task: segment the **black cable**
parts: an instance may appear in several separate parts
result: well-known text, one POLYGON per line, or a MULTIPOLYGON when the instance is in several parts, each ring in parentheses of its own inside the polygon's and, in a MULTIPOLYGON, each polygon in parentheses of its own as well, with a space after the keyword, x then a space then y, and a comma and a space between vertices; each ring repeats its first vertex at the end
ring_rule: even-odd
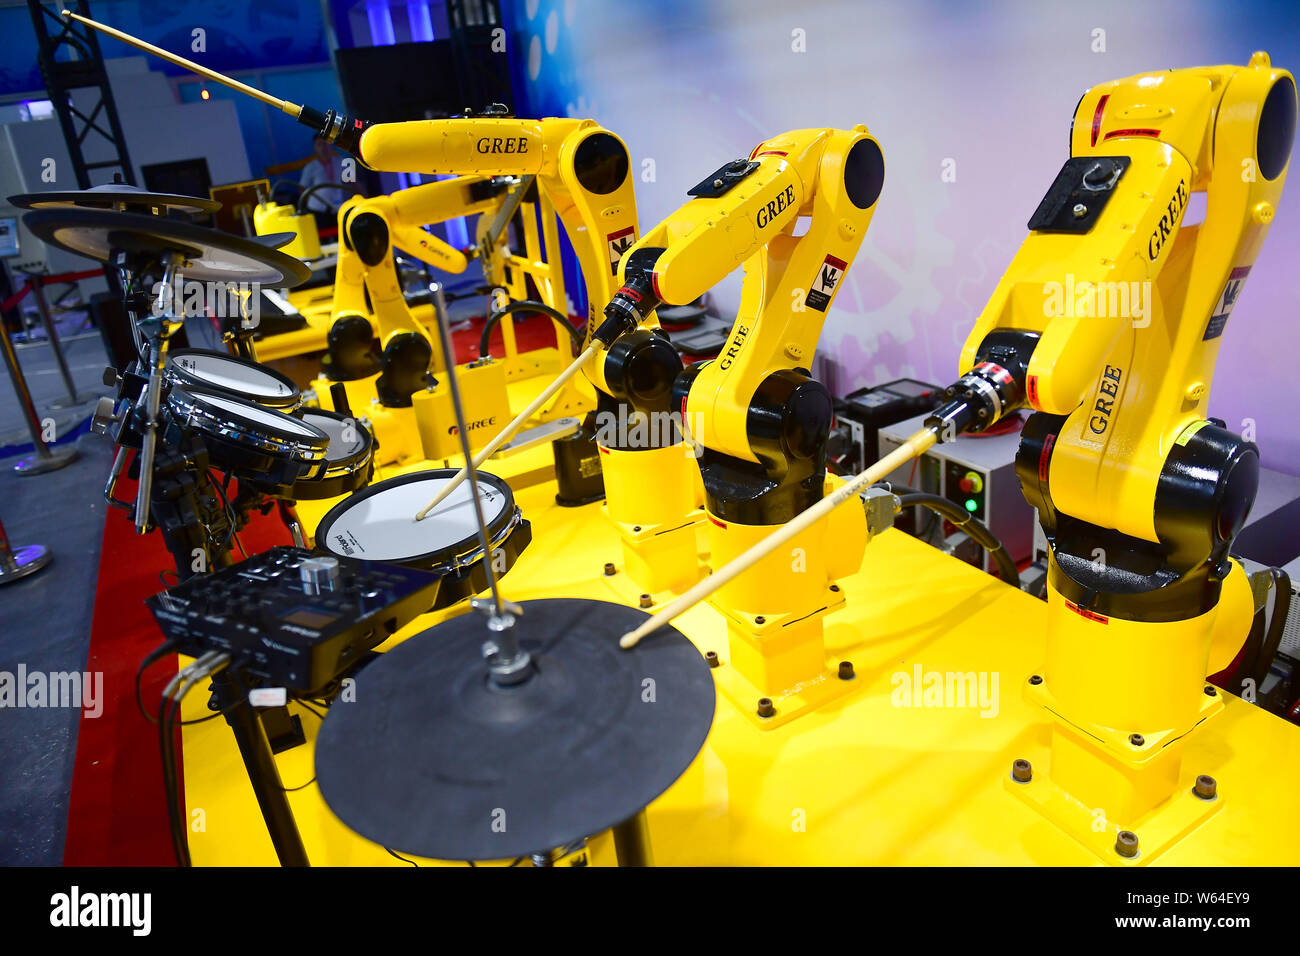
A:
POLYGON ((1002 544, 985 525, 954 502, 940 496, 883 481, 877 485, 887 487, 898 496, 902 507, 921 506, 937 513, 965 532, 992 557, 997 566, 1000 579, 1018 589, 1020 585, 1019 572, 1002 544))
POLYGON ((1018 571, 1001 543, 983 524, 955 503, 937 495, 917 493, 900 495, 900 502, 904 507, 918 505, 936 512, 965 532, 992 557, 998 568, 1000 576, 1004 582, 1018 588, 1020 583, 1018 571))
MULTIPOLYGON (((145 670, 167 653, 175 652, 179 649, 174 641, 168 641, 152 652, 143 659, 137 670, 135 681, 135 702, 142 717, 152 724, 157 724, 157 719, 145 709, 142 698, 142 677, 145 670)), ((220 710, 204 717, 179 722, 179 726, 190 726, 206 722, 225 715, 233 710, 233 706, 225 710, 220 710)))
POLYGON ((318 719, 322 721, 325 719, 324 715, 307 704, 304 700, 295 698, 294 702, 298 704, 308 711, 315 715, 318 719))
POLYGON ((164 696, 160 702, 158 719, 160 754, 163 767, 163 776, 170 830, 177 865, 188 868, 191 864, 183 820, 179 805, 179 781, 175 767, 174 730, 173 717, 179 712, 180 700, 164 696))
MULTIPOLYGON (((296 206, 297 214, 302 215, 309 211, 314 213, 317 211, 306 209, 305 204, 308 198, 318 190, 330 188, 349 190, 356 195, 363 195, 362 190, 355 184, 349 184, 337 182, 323 182, 304 189, 299 195, 296 206)), ((321 214, 328 214, 326 211, 321 214)))
POLYGON ((286 792, 296 792, 305 789, 315 783, 317 778, 314 775, 311 779, 302 785, 294 787, 281 788, 286 792))
POLYGON ((387 853, 395 858, 416 868, 420 866, 412 860, 406 858, 397 853, 393 850, 385 846, 383 848, 387 853))
POLYGON ((1291 581, 1288 574, 1280 568, 1270 568, 1266 570, 1271 576, 1275 590, 1275 595, 1272 618, 1269 623, 1267 637, 1265 638, 1252 675, 1257 689, 1261 688, 1279 648, 1290 610, 1291 598, 1291 581))
POLYGON ((138 710, 145 719, 151 723, 157 722, 154 717, 147 712, 143 704, 141 684, 144 671, 155 663, 165 655, 176 650, 177 646, 176 641, 168 640, 143 658, 137 669, 135 680, 135 699, 138 710))
POLYGON ((566 330, 577 349, 583 346, 583 334, 571 324, 567 316, 541 302, 534 300, 520 300, 509 304, 491 314, 486 321, 481 334, 479 346, 480 356, 487 357, 490 353, 490 337, 492 329, 501 319, 518 311, 536 312, 551 318, 554 323, 566 330))

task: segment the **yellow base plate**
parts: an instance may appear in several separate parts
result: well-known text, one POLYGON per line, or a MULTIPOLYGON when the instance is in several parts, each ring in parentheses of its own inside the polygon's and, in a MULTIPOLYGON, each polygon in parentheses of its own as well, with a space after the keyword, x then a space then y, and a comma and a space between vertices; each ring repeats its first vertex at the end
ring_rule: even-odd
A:
MULTIPOLYGON (((840 580, 847 606, 825 617, 826 664, 852 660, 857 675, 789 723, 759 729, 750 696, 729 682, 724 618, 706 604, 686 612, 675 623, 701 650, 717 650, 724 664, 714 670, 720 691, 712 734, 693 766, 647 810, 655 859, 660 865, 1098 865, 1107 860, 1114 832, 1089 838, 1046 786, 1051 718, 1020 691, 1043 657, 1046 605, 895 530, 872 540, 860 572, 840 580), (1030 758, 1040 781, 1012 790, 1007 781, 1013 759, 1030 758)), ((1300 766, 1300 729, 1227 694, 1223 712, 1187 737, 1184 774, 1209 773, 1218 780, 1219 801, 1188 805, 1181 792, 1152 815, 1170 810, 1140 835, 1145 853, 1134 862, 1179 865, 1293 865, 1300 862, 1300 793, 1284 768, 1300 766)), ((570 509, 555 505, 553 482, 517 489, 516 499, 533 525, 534 540, 504 580, 504 593, 513 601, 562 596, 613 600, 619 589, 601 573, 605 563, 620 561, 619 533, 595 504, 570 509)), ((184 728, 184 775, 193 859, 197 865, 275 864, 274 854, 230 732, 220 720, 184 728)), ((308 733, 309 743, 277 757, 299 826, 312 862, 319 865, 406 865, 344 827, 327 809, 313 783, 312 750, 318 719, 294 704, 308 733)), ((614 863, 611 841, 605 836, 590 843, 592 865, 614 863)), ((195 692, 185 704, 185 717, 204 716, 202 692, 195 692)), ((390 644, 436 623, 430 615, 401 631, 390 644)))

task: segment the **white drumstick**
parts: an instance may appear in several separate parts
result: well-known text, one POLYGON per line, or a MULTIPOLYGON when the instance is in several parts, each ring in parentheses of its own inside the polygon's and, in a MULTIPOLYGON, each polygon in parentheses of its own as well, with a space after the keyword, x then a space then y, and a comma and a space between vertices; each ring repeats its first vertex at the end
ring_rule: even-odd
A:
MULTIPOLYGON (((475 469, 480 466, 507 441, 603 346, 594 340, 591 344, 507 426, 472 458, 475 469)), ((414 517, 416 521, 422 520, 454 490, 466 477, 467 469, 463 468, 450 479, 435 498, 414 517)))
POLYGON ((642 638, 668 623, 672 619, 706 598, 776 549, 793 538, 824 517, 836 507, 855 497, 859 491, 881 480, 897 468, 928 450, 937 441, 937 430, 927 427, 916 432, 897 449, 785 524, 722 567, 703 579, 637 628, 623 635, 619 643, 625 650, 634 647, 642 638))
POLYGON ((303 107, 269 94, 135 37, 94 20, 64 9, 60 16, 72 19, 114 38, 206 78, 253 97, 295 118, 300 118, 303 107))

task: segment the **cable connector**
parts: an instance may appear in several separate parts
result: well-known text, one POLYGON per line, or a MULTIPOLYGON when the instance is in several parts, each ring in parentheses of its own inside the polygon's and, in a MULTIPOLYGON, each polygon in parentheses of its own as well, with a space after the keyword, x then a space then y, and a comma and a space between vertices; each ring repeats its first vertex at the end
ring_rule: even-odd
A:
POLYGON ((638 328, 663 301, 659 296, 653 268, 664 250, 660 248, 646 248, 637 250, 629 255, 624 271, 625 281, 604 310, 605 320, 596 330, 592 336, 608 349, 618 337, 638 328))

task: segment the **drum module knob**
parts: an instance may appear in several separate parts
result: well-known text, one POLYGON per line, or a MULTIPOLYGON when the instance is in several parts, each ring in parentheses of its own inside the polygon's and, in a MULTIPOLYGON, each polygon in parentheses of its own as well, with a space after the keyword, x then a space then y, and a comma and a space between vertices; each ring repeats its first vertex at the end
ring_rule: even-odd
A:
POLYGON ((302 560, 299 569, 304 593, 308 595, 317 595, 336 590, 340 579, 339 561, 331 557, 314 557, 302 560))

